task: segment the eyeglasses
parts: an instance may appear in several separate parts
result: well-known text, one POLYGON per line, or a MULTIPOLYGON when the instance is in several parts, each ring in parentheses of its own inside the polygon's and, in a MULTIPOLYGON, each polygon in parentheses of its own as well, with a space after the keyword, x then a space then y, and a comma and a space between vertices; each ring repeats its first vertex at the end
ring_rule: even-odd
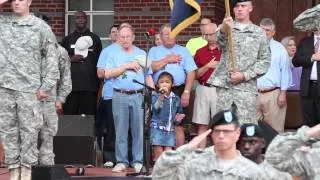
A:
POLYGON ((215 136, 217 136, 221 134, 222 133, 225 135, 229 135, 233 133, 234 132, 236 131, 234 130, 220 129, 213 129, 212 134, 215 136))
POLYGON ((214 33, 210 33, 208 34, 203 34, 204 37, 210 36, 214 36, 216 34, 214 33))

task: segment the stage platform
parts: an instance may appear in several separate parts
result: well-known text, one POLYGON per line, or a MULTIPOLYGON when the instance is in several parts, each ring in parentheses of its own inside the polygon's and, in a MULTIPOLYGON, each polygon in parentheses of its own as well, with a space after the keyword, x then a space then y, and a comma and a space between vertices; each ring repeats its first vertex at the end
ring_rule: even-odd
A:
MULTIPOLYGON (((85 170, 85 174, 82 176, 75 176, 76 168, 68 168, 66 169, 70 176, 72 180, 151 180, 151 177, 141 176, 143 177, 130 177, 132 176, 127 177, 126 174, 132 173, 134 172, 132 168, 128 168, 128 170, 126 172, 122 173, 113 173, 111 170, 113 169, 105 168, 86 168, 85 170)), ((7 169, 5 168, 0 168, 0 180, 9 180, 9 173, 7 169)))

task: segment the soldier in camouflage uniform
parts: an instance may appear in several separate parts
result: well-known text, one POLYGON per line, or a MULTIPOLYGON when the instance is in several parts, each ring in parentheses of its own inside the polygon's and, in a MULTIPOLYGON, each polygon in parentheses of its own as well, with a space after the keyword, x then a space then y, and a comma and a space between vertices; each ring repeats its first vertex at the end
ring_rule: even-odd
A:
POLYGON ((241 133, 240 138, 238 142, 238 147, 242 155, 249 159, 258 164, 268 177, 269 180, 293 180, 292 176, 288 173, 284 172, 282 172, 274 168, 264 160, 264 158, 262 154, 262 150, 265 146, 265 140, 262 135, 263 133, 259 126, 255 124, 251 123, 246 123, 248 124, 243 124, 241 127, 241 133))
POLYGON ((224 19, 222 24, 218 29, 216 34, 217 38, 217 44, 220 48, 222 55, 220 62, 214 72, 209 79, 207 83, 212 84, 217 87, 217 110, 228 109, 233 103, 237 106, 240 123, 247 123, 252 122, 257 123, 256 112, 256 98, 257 94, 256 83, 257 78, 265 73, 268 69, 270 62, 270 53, 269 46, 266 35, 263 29, 250 22, 250 14, 253 9, 251 1, 245 0, 235 0, 235 5, 234 9, 235 17, 235 21, 233 22, 232 18, 228 17, 224 19), (234 72, 230 66, 230 50, 228 44, 228 29, 232 28, 232 31, 234 39, 235 63, 235 67, 234 72))
POLYGON ((157 161, 153 169, 152 175, 152 179, 159 180, 157 179, 170 180, 205 180, 266 180, 268 179, 262 170, 253 162, 242 156, 240 152, 236 150, 236 143, 240 135, 239 123, 237 117, 227 109, 219 112, 214 116, 209 125, 210 129, 196 137, 187 144, 180 147, 175 151, 167 151, 162 154, 157 161), (211 132, 211 139, 215 145, 202 150, 193 150, 200 146, 199 145, 211 132))
POLYGON ((301 127, 296 133, 290 132, 279 135, 272 141, 267 150, 266 155, 266 161, 274 167, 282 171, 286 171, 295 176, 300 176, 300 180, 320 180, 320 124, 310 128, 306 126, 301 127))
MULTIPOLYGON (((0 131, 1 137, 5 150, 5 161, 9 168, 11 180, 31 180, 31 166, 38 163, 38 153, 37 146, 38 134, 43 123, 41 115, 41 101, 48 97, 48 93, 55 85, 59 77, 58 64, 56 52, 56 45, 53 33, 48 25, 43 21, 30 13, 29 8, 31 4, 31 0, 10 0, 14 14, 10 16, 0 16, 0 30, 1 34, 0 39, 0 67, 1 71, 0 76, 0 131), (45 77, 41 78, 42 70, 47 72, 45 77), (42 59, 45 60, 44 66, 41 65, 42 59)), ((0 5, 7 1, 8 0, 0 0, 0 5)))
POLYGON ((44 101, 43 106, 43 117, 44 123, 40 135, 41 139, 41 143, 39 155, 39 163, 42 165, 54 165, 53 141, 53 137, 56 135, 58 128, 58 117, 57 112, 62 112, 62 105, 65 101, 66 98, 71 91, 72 87, 70 67, 71 66, 70 59, 68 53, 62 46, 58 45, 58 49, 57 49, 59 57, 59 67, 60 77, 57 83, 57 86, 53 88, 49 94, 49 97, 44 101))

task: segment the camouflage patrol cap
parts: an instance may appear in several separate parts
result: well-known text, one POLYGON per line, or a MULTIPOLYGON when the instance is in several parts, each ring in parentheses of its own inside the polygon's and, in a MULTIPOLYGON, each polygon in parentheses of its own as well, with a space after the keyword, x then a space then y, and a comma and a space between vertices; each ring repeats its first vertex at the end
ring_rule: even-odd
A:
POLYGON ((250 1, 252 0, 233 0, 231 1, 232 5, 231 3, 232 7, 233 7, 238 3, 250 1))
POLYGON ((241 126, 241 133, 240 137, 256 137, 263 138, 262 133, 262 131, 260 127, 256 124, 250 123, 246 123, 241 126))
POLYGON ((239 124, 238 117, 232 111, 228 110, 222 110, 215 114, 215 116, 210 120, 209 124, 209 128, 213 129, 215 126, 220 125, 234 124, 238 126, 239 126, 239 124))

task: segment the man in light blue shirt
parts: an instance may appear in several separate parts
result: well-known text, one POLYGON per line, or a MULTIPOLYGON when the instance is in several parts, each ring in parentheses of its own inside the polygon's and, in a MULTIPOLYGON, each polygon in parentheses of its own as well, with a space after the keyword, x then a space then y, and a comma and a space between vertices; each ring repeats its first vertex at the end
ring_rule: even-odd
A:
POLYGON ((121 46, 117 40, 117 35, 118 27, 114 24, 110 29, 110 34, 109 36, 112 42, 112 44, 103 49, 100 54, 99 59, 97 65, 97 73, 98 77, 102 80, 103 85, 101 99, 99 100, 98 111, 96 117, 96 123, 97 135, 99 139, 103 136, 105 136, 104 143, 103 151, 105 151, 104 156, 106 161, 104 165, 106 167, 113 167, 115 160, 114 154, 115 144, 115 136, 114 123, 112 109, 112 93, 113 95, 112 79, 105 79, 105 70, 107 62, 111 61, 109 54, 115 53, 121 50, 121 46))
MULTIPOLYGON (((149 74, 152 74, 154 82, 156 83, 161 72, 166 71, 172 74, 174 78, 174 85, 173 92, 181 98, 181 102, 183 107, 187 107, 189 105, 190 93, 195 77, 195 71, 197 67, 189 51, 184 47, 176 44, 176 38, 172 39, 169 37, 171 30, 171 24, 163 24, 160 29, 160 36, 163 44, 159 46, 150 49, 148 57, 152 62, 149 74)), ((176 125, 176 148, 184 144, 184 128, 180 125, 176 125)))
POLYGON ((272 19, 268 18, 263 18, 260 23, 260 27, 264 29, 266 33, 269 40, 269 45, 271 52, 271 63, 269 68, 266 74, 261 77, 257 80, 257 86, 259 94, 257 99, 258 109, 258 117, 261 118, 277 131, 280 133, 284 131, 285 118, 286 114, 287 105, 286 98, 286 92, 288 88, 292 85, 292 76, 290 64, 290 60, 287 52, 284 46, 280 43, 274 40, 273 37, 275 34, 275 25, 272 19))
POLYGON ((128 130, 130 125, 132 140, 132 153, 133 161, 130 162, 136 173, 140 171, 142 167, 143 155, 143 135, 144 131, 143 126, 143 111, 142 107, 143 99, 143 86, 132 81, 136 80, 144 84, 145 80, 144 71, 138 63, 136 59, 142 56, 146 56, 146 52, 133 45, 133 42, 135 38, 133 27, 125 25, 119 28, 118 36, 122 49, 115 53, 109 54, 111 60, 107 62, 106 66, 105 75, 106 80, 107 79, 113 78, 113 87, 112 108, 114 120, 116 139, 115 150, 117 165, 111 170, 114 172, 124 172, 129 165, 128 156, 128 130))

